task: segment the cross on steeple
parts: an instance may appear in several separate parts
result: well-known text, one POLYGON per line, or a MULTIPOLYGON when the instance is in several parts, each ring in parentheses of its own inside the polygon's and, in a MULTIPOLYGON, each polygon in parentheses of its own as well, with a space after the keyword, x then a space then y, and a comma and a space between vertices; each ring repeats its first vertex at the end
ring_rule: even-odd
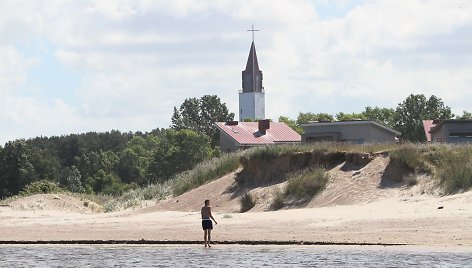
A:
POLYGON ((252 25, 252 29, 246 31, 251 31, 252 33, 252 40, 254 43, 254 33, 255 31, 259 31, 260 30, 255 30, 254 27, 254 25, 252 25))

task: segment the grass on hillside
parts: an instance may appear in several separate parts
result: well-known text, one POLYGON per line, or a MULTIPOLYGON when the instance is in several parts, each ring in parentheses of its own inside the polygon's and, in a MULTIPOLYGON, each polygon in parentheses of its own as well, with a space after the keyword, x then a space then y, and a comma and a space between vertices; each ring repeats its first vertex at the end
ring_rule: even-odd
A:
POLYGON ((319 192, 324 189, 328 181, 329 177, 325 169, 318 167, 314 167, 306 170, 300 171, 295 173, 289 177, 288 182, 285 189, 285 195, 289 197, 293 197, 299 199, 304 199, 311 198, 319 192))
POLYGON ((130 190, 117 197, 108 199, 107 201, 103 203, 105 212, 110 212, 128 208, 135 207, 139 205, 145 201, 153 200, 157 202, 172 194, 172 190, 174 186, 172 181, 167 181, 165 182, 151 185, 147 187, 130 190))
POLYGON ((191 170, 178 174, 173 178, 171 179, 173 184, 173 195, 176 196, 180 195, 188 191, 204 184, 208 182, 216 179, 236 170, 240 166, 239 160, 241 153, 245 153, 243 152, 240 153, 226 154, 218 158, 214 158, 203 162, 199 164, 191 170))
POLYGON ((392 162, 405 169, 412 174, 422 173, 429 174, 434 179, 437 186, 444 194, 452 194, 464 191, 469 191, 472 187, 472 144, 432 144, 428 145, 420 144, 407 144, 398 147, 396 150, 390 152, 390 157, 392 162))
POLYGON ((389 151, 397 149, 397 148, 402 145, 382 143, 378 144, 360 144, 338 143, 323 142, 321 143, 299 144, 291 145, 265 146, 258 147, 250 149, 252 151, 243 155, 247 158, 252 157, 262 157, 267 156, 267 157, 284 154, 291 153, 312 152, 316 151, 329 152, 339 152, 362 153, 376 153, 389 151))
POLYGON ((105 211, 108 212, 134 207, 148 200, 159 201, 170 195, 178 196, 190 190, 198 187, 208 182, 219 178, 227 174, 236 170, 239 166, 239 159, 241 155, 248 152, 237 152, 239 153, 227 154, 220 157, 204 161, 191 170, 180 173, 167 181, 142 188, 134 189, 126 192, 122 195, 116 198, 108 200, 104 205, 105 211))
MULTIPOLYGON (((289 145, 257 147, 235 153, 225 154, 218 158, 211 159, 197 165, 194 169, 178 174, 166 182, 139 189, 130 190, 117 197, 99 195, 69 194, 103 205, 105 211, 113 211, 136 206, 147 200, 159 201, 170 195, 177 196, 236 170, 245 161, 251 161, 251 159, 271 159, 281 155, 308 152, 338 152, 361 153, 375 153, 388 151, 392 162, 411 174, 404 177, 409 179, 408 183, 412 186, 415 182, 413 174, 425 173, 435 180, 437 187, 445 194, 452 194, 472 189, 472 145, 434 144, 430 145, 422 144, 375 144, 363 145, 347 144, 317 143, 305 145, 289 145)), ((274 200, 274 207, 280 207, 288 196, 299 198, 305 198, 323 188, 321 181, 327 179, 321 176, 322 172, 311 169, 293 173, 298 175, 288 176, 287 190, 281 191, 274 200), (320 181, 310 181, 315 177, 320 181), (317 171, 319 175, 314 175, 317 171)), ((40 181, 34 183, 23 190, 22 195, 30 195, 40 193, 68 192, 57 187, 48 182, 40 181)), ((270 171, 271 167, 260 167, 270 171)))
POLYGON ((271 205, 273 209, 279 209, 283 207, 287 201, 298 202, 302 201, 306 201, 312 198, 321 191, 325 188, 329 178, 327 171, 323 168, 319 167, 312 167, 301 171, 295 172, 290 175, 288 179, 287 184, 283 190, 276 191, 274 198, 271 205))

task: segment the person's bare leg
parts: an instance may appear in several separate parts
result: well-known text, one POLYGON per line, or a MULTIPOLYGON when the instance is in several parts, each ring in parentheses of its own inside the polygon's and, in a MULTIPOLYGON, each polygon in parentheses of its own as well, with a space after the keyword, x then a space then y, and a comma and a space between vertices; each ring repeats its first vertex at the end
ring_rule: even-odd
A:
POLYGON ((207 242, 208 230, 204 230, 204 246, 207 247, 207 242))
POLYGON ((208 247, 211 247, 211 229, 208 229, 208 247))

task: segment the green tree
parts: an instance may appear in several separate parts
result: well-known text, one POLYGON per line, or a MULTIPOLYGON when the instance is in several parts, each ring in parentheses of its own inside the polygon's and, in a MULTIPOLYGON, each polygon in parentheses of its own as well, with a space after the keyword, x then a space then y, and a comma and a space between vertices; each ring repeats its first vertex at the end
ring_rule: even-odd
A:
POLYGON ((286 124, 291 128, 297 132, 297 133, 301 134, 303 133, 303 129, 302 127, 298 125, 296 121, 289 118, 285 116, 280 116, 278 120, 280 122, 282 122, 286 124))
POLYGON ((82 182, 81 177, 82 177, 79 170, 74 166, 70 167, 72 168, 66 168, 65 172, 68 172, 65 176, 64 180, 61 184, 67 189, 72 192, 77 192, 81 193, 85 192, 85 189, 82 182))
POLYGON ((58 153, 61 160, 61 164, 64 166, 72 166, 74 163, 74 158, 79 155, 81 154, 83 146, 79 135, 70 135, 63 137, 60 141, 59 149, 58 153))
POLYGON ((166 132, 165 139, 160 140, 159 145, 150 158, 150 162, 148 168, 148 175, 152 181, 152 183, 166 180, 178 173, 192 168, 197 164, 213 156, 214 152, 210 144, 210 140, 205 134, 186 129, 178 131, 170 129, 166 132))
POLYGON ((467 120, 472 119, 472 113, 468 112, 464 110, 463 113, 463 115, 461 116, 457 115, 456 118, 456 119, 467 120))
POLYGON ((360 120, 364 120, 367 118, 361 113, 353 113, 349 114, 341 112, 340 112, 336 114, 336 120, 339 121, 343 121, 360 120))
POLYGON ((415 95, 411 94, 403 102, 398 104, 395 114, 395 128, 402 133, 402 137, 406 140, 414 142, 422 142, 426 140, 422 124, 422 120, 441 119, 448 119, 453 117, 454 115, 449 107, 444 105, 441 99, 433 95, 428 99, 422 94, 415 95))
POLYGON ((383 108, 375 107, 373 108, 369 106, 368 105, 362 113, 366 119, 371 120, 373 120, 377 122, 390 127, 394 127, 395 123, 395 110, 391 108, 383 108))
POLYGON ((92 188, 95 193, 98 193, 104 190, 106 185, 102 183, 107 176, 109 175, 114 178, 117 178, 116 171, 116 167, 118 163, 119 159, 118 155, 110 150, 105 152, 101 151, 97 152, 82 153, 81 157, 76 157, 74 161, 75 165, 79 171, 81 175, 81 182, 86 189, 92 188))
POLYGON ((297 118, 297 120, 293 120, 285 116, 280 116, 278 120, 279 122, 283 122, 285 123, 294 130, 298 133, 301 134, 303 133, 303 129, 301 125, 304 124, 311 122, 322 121, 333 121, 334 119, 335 118, 331 115, 324 113, 317 113, 319 114, 308 112, 306 113, 300 112, 297 118))
POLYGON ((95 175, 92 177, 87 178, 87 185, 91 186, 94 192, 97 193, 101 193, 105 191, 108 188, 112 187, 113 184, 118 183, 118 179, 116 177, 100 168, 95 175))
POLYGON ((36 179, 34 167, 29 160, 31 151, 25 140, 17 140, 15 141, 7 142, 1 152, 0 161, 0 198, 1 198, 17 194, 27 185, 36 179))
POLYGON ((215 95, 205 95, 199 99, 195 98, 187 98, 178 110, 175 106, 172 118, 172 128, 176 130, 189 129, 203 133, 211 138, 211 143, 214 147, 218 144, 219 132, 214 123, 217 122, 221 122, 232 121, 234 118, 234 113, 229 113, 225 103, 221 103, 220 99, 215 95))
POLYGON ((309 112, 305 113, 300 112, 297 118, 296 123, 300 126, 301 124, 305 124, 310 122, 319 121, 334 121, 334 117, 331 115, 324 113, 319 113, 317 114, 309 112))
POLYGON ((133 137, 127 144, 125 149, 119 155, 120 159, 117 165, 117 172, 123 183, 135 183, 141 186, 144 186, 150 184, 146 172, 149 160, 154 150, 156 150, 159 144, 159 138, 154 135, 148 135, 144 137, 138 136, 133 137))
POLYGON ((58 181, 60 168, 60 163, 56 156, 52 154, 52 152, 46 149, 41 149, 37 147, 28 146, 31 147, 30 151, 29 162, 33 165, 37 179, 40 180, 58 181))

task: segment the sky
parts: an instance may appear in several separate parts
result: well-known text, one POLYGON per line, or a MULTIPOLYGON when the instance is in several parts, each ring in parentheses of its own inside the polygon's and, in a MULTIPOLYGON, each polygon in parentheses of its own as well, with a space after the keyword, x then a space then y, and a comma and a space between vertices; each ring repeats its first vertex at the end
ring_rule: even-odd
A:
POLYGON ((238 92, 241 88, 241 72, 245 67, 252 39, 250 29, 252 24, 256 28, 255 41, 259 64, 264 76, 263 84, 266 94, 266 117, 275 120, 282 115, 295 119, 300 112, 326 113, 330 114, 360 112, 367 106, 394 108, 410 94, 436 95, 457 114, 472 110, 472 0, 375 0, 367 1, 329 0, 255 0, 247 1, 233 0, 145 0, 137 1, 115 0, 80 1, 68 0, 0 0, 0 144, 17 139, 115 130, 136 132, 169 127, 174 106, 178 107, 186 98, 216 95, 238 116, 238 92))

